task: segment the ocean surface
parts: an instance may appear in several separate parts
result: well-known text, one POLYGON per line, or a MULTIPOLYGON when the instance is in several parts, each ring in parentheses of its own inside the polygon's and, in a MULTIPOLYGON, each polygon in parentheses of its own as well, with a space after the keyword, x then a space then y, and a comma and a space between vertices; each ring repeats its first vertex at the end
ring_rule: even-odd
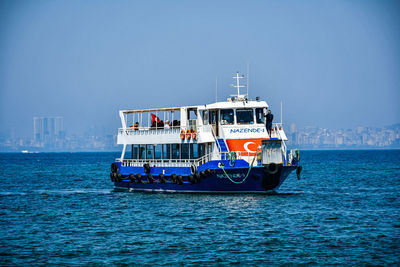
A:
POLYGON ((330 265, 400 265, 400 150, 377 151, 301 151, 301 161, 303 168, 302 178, 299 182, 293 172, 276 195, 225 195, 116 192, 109 178, 109 166, 119 153, 76 153, 0 154, 0 265, 124 265, 223 265, 227 264, 250 265, 287 265, 293 264, 330 265))

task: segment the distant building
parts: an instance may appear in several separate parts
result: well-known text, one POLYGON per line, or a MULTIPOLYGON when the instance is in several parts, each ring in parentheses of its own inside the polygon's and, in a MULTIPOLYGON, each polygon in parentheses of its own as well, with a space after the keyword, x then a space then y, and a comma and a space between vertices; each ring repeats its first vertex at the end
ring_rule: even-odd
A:
POLYGON ((293 123, 290 124, 290 130, 289 128, 290 132, 288 133, 292 134, 296 132, 296 125, 293 123))
POLYGON ((34 142, 37 144, 41 144, 41 146, 53 145, 63 140, 65 136, 64 129, 63 121, 63 117, 33 117, 34 127, 34 142))

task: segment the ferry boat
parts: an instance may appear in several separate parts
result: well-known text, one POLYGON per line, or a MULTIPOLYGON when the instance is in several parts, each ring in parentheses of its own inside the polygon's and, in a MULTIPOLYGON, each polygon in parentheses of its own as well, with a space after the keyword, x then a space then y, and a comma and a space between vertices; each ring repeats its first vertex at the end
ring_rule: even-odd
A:
POLYGON ((205 105, 119 111, 122 127, 118 129, 117 143, 123 145, 121 156, 112 163, 110 177, 116 189, 135 191, 219 193, 267 193, 275 191, 279 188, 291 172, 295 170, 299 178, 301 170, 299 154, 299 150, 292 150, 288 152, 285 142, 287 138, 282 123, 276 123, 272 125, 271 136, 267 131, 264 120, 269 106, 266 101, 261 101, 258 97, 254 100, 248 99, 248 94, 240 94, 240 88, 246 87, 239 82, 244 76, 237 73, 234 77, 237 94, 231 96, 224 102, 217 102, 205 105))

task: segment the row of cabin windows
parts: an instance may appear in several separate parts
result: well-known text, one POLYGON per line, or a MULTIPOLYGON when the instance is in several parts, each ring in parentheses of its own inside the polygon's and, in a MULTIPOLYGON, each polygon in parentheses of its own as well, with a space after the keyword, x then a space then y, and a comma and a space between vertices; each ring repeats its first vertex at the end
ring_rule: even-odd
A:
MULTIPOLYGON (((143 145, 131 145, 131 158, 134 159, 196 159, 200 158, 205 155, 206 151, 206 144, 201 144, 194 143, 190 144, 167 144, 149 145, 151 144, 143 145)), ((208 144, 208 149, 210 149, 210 144, 208 144)))
MULTIPOLYGON (((235 124, 235 116, 236 118, 236 124, 242 125, 243 124, 254 124, 254 120, 258 124, 263 124, 265 119, 264 114, 264 108, 258 108, 254 109, 246 108, 241 109, 220 109, 220 121, 222 125, 231 125, 235 124), (235 115, 236 112, 236 117, 235 115), (255 114, 255 119, 254 117, 255 114)), ((203 124, 215 124, 216 120, 215 111, 203 110, 203 124)))

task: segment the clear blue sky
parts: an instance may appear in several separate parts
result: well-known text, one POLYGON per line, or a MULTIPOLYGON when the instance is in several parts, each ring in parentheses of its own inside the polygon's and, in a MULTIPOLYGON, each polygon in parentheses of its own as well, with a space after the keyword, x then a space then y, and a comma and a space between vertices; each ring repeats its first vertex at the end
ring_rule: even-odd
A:
POLYGON ((219 100, 225 99, 233 90, 228 86, 235 71, 246 72, 246 64, 250 63, 250 98, 260 96, 270 104, 274 114, 279 118, 280 100, 284 102, 284 123, 295 123, 299 126, 314 125, 331 128, 366 126, 382 126, 400 122, 400 1, 323 1, 117 1, 40 1, 8 1, 0 0, 0 132, 16 131, 17 135, 32 136, 32 116, 63 116, 68 133, 79 133, 92 126, 104 128, 112 134, 119 126, 118 109, 128 109, 203 104, 215 101, 215 78, 219 78, 219 100))

